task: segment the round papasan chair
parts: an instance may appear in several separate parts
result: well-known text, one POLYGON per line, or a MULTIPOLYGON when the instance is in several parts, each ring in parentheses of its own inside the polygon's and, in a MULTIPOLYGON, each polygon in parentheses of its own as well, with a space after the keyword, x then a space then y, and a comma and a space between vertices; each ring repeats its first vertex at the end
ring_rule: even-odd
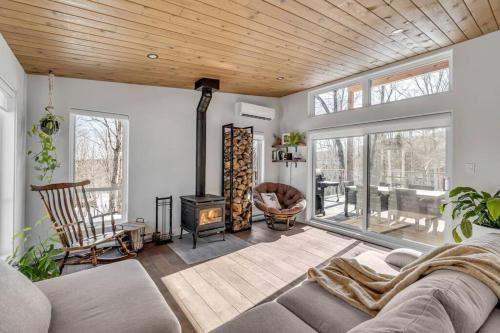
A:
POLYGON ((266 182, 256 186, 254 194, 254 205, 263 212, 268 226, 270 229, 280 230, 275 228, 275 224, 284 224, 286 230, 294 226, 296 215, 305 210, 306 206, 306 200, 304 196, 300 191, 293 187, 285 184, 266 182), (263 193, 275 193, 278 199, 281 209, 267 206, 264 201, 261 195, 263 193))

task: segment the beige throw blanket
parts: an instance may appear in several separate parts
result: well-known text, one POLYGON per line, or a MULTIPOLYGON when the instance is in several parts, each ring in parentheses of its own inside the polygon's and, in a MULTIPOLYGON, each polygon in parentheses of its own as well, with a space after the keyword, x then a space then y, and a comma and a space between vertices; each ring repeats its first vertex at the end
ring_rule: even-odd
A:
POLYGON ((355 259, 335 258, 325 267, 320 269, 312 268, 308 270, 308 278, 316 282, 333 294, 366 313, 375 316, 396 294, 416 281, 436 270, 445 269, 463 272, 476 278, 491 288, 500 299, 500 234, 474 244, 452 245, 447 245, 440 247, 425 255, 403 268, 397 276, 378 274, 368 267, 360 265, 355 259))

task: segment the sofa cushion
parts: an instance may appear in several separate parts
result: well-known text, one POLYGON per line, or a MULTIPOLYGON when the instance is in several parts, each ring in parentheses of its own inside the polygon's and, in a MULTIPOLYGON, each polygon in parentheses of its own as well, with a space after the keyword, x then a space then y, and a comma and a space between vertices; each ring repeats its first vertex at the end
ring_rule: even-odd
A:
POLYGON ((258 332, 287 333, 311 333, 315 332, 312 328, 285 308, 281 305, 275 302, 268 302, 253 308, 239 315, 230 321, 211 331, 211 333, 254 333, 258 332))
POLYGON ((500 308, 496 307, 490 314, 488 318, 484 324, 481 327, 477 333, 498 333, 500 326, 500 308))
POLYGON ((0 260, 0 332, 41 333, 48 333, 51 318, 51 305, 48 298, 26 277, 2 260, 0 260))
POLYGON ((422 254, 422 252, 416 250, 405 248, 400 248, 392 251, 388 253, 385 257, 385 262, 396 267, 401 268, 405 266, 419 258, 422 254))
POLYGON ((358 263, 364 266, 366 266, 378 273, 391 275, 394 276, 399 273, 398 267, 391 265, 385 261, 386 255, 375 251, 366 251, 355 257, 355 258, 358 263))
POLYGON ((119 332, 123 333, 142 332, 148 333, 161 332, 175 333, 181 331, 180 324, 165 301, 163 297, 145 270, 137 260, 128 260, 86 270, 49 280, 38 282, 37 286, 45 293, 52 303, 52 319, 49 331, 53 333, 64 332, 119 332))
POLYGON ((473 333, 477 331, 485 321, 490 313, 497 303, 498 299, 491 289, 478 280, 465 273, 447 270, 439 270, 432 273, 403 290, 394 297, 379 313, 382 314, 397 308, 406 301, 415 297, 423 295, 432 295, 441 302, 444 308, 450 317, 455 329, 456 333, 473 333))
POLYGON ((327 333, 344 333, 358 324, 371 318, 370 316, 355 308, 339 298, 329 293, 315 282, 306 281, 300 285, 290 290, 278 298, 276 301, 285 307, 317 331, 327 333))
POLYGON ((427 332, 454 333, 453 325, 447 313, 442 305, 437 299, 430 295, 425 295, 409 299, 400 304, 400 306, 379 314, 374 318, 361 324, 349 331, 349 333, 420 333, 427 332))

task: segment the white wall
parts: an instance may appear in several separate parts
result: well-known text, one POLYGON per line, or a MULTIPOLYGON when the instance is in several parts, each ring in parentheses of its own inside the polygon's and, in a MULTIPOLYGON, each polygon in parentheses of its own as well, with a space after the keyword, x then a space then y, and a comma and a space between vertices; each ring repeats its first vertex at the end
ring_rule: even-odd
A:
MULTIPOLYGON (((307 131, 315 129, 333 127, 372 121, 427 114, 451 110, 453 119, 452 170, 452 185, 470 185, 479 189, 492 192, 500 189, 500 155, 499 151, 500 137, 500 31, 453 46, 452 76, 452 88, 450 92, 380 105, 318 117, 307 117, 307 91, 294 94, 281 99, 283 118, 280 124, 282 131, 307 131), (477 171, 472 175, 465 172, 465 163, 476 163, 477 171)), ((305 192, 307 187, 307 165, 303 164, 296 168, 286 170, 283 166, 280 171, 281 180, 286 182, 289 178, 287 172, 292 171, 292 184, 305 192)))
MULTIPOLYGON (((69 113, 71 108, 75 108, 128 115, 130 123, 129 170, 129 219, 143 217, 154 227, 154 196, 174 195, 174 232, 178 233, 180 222, 180 195, 195 194, 195 142, 196 108, 201 93, 193 90, 178 89, 65 78, 55 78, 55 112, 65 118, 60 134, 55 139, 58 156, 63 165, 55 172, 53 182, 68 181, 69 173, 69 113)), ((234 105, 238 100, 275 108, 279 108, 279 99, 273 98, 241 95, 216 92, 209 107, 207 117, 207 158, 206 185, 207 193, 220 194, 221 160, 221 126, 228 123, 233 123, 237 126, 254 126, 254 130, 264 133, 266 142, 266 157, 271 155, 270 148, 274 133, 278 132, 280 120, 268 121, 236 117, 234 111, 234 105)), ((28 75, 28 124, 36 123, 39 118, 48 99, 48 79, 44 76, 28 75)), ((42 216, 41 202, 34 194, 28 191, 27 196, 27 225, 31 224, 42 216)), ((266 180, 278 181, 278 169, 266 158, 266 180)), ((33 164, 29 160, 26 178, 28 184, 36 183, 36 175, 33 170, 33 164)), ((34 148, 30 139, 29 148, 34 148)))
POLYGON ((2 133, 10 137, 2 139, 2 150, 9 150, 10 160, 2 161, 11 165, 5 168, 3 164, 0 170, 2 173, 2 192, 1 205, 2 227, 0 230, 0 255, 8 253, 12 250, 12 236, 21 230, 24 224, 25 204, 24 206, 25 171, 26 107, 26 74, 6 43, 0 33, 0 83, 13 94, 13 98, 14 102, 9 114, 2 117, 2 122, 14 128, 4 128, 2 133), (7 142, 12 147, 5 147, 7 142), (12 229, 11 221, 15 221, 12 229), (12 154, 14 154, 14 159, 12 162, 12 154), (9 170, 9 167, 15 171, 9 170))

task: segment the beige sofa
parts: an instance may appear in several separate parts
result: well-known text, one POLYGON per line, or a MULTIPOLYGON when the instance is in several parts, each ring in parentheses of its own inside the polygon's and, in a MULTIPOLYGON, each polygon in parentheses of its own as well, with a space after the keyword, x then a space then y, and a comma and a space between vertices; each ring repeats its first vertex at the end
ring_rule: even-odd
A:
MULTIPOLYGON (((242 333, 269 332, 278 333, 311 332, 334 333, 379 333, 402 332, 422 333, 426 332, 447 333, 500 333, 500 311, 497 297, 486 285, 466 274, 447 270, 440 270, 432 273, 402 291, 385 306, 376 317, 372 317, 353 307, 329 293, 316 283, 307 281, 283 294, 274 301, 260 305, 251 309, 216 329, 211 333, 242 333)), ((361 263, 381 273, 396 275, 399 269, 416 258, 418 253, 405 249, 393 251, 387 255, 369 251, 355 258, 361 263)), ((500 253, 500 234, 493 240, 498 246, 498 253, 500 253)))
POLYGON ((40 282, 34 284, 0 259, 0 333, 48 333, 110 332, 133 333, 140 332, 157 333, 181 333, 180 324, 150 277, 137 260, 129 260, 99 267, 40 282))

